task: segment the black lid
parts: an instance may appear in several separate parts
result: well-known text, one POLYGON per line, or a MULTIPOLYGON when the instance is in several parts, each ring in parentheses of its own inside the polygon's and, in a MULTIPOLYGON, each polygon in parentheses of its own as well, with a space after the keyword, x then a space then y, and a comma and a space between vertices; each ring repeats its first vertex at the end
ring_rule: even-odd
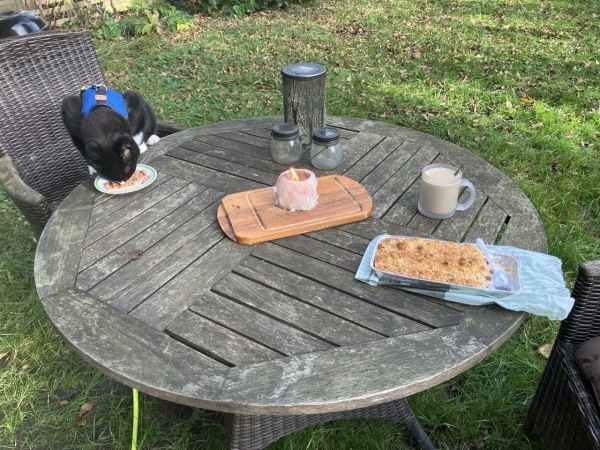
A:
POLYGON ((323 128, 318 128, 313 131, 313 141, 317 141, 323 143, 330 143, 335 141, 340 138, 340 134, 338 130, 334 128, 328 127, 321 127, 323 128))
POLYGON ((321 76, 325 74, 327 70, 325 66, 319 64, 308 62, 301 62, 299 63, 294 63, 287 66, 282 69, 281 73, 286 76, 294 79, 305 80, 315 78, 321 76))
POLYGON ((279 139, 285 140, 295 138, 299 133, 299 129, 297 125, 290 123, 281 123, 283 124, 278 124, 273 127, 272 132, 273 137, 279 139))

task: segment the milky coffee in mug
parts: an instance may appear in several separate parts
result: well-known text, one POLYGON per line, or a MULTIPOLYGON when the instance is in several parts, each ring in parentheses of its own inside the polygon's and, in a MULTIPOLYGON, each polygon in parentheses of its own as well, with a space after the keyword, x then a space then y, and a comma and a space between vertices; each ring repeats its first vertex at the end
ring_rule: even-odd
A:
POLYGON ((471 206, 474 202, 476 194, 476 190, 471 182, 462 178, 462 171, 455 174, 457 168, 447 164, 431 164, 422 169, 418 206, 419 212, 425 216, 437 219, 442 219, 452 217, 456 210, 465 210, 471 206), (458 198, 461 186, 467 187, 471 194, 465 203, 458 203, 458 198))

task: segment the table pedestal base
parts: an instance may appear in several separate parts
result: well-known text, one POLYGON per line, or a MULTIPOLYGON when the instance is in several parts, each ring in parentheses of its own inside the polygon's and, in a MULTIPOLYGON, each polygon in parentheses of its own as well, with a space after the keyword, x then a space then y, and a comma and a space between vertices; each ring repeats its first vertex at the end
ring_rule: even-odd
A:
POLYGON ((435 447, 417 420, 408 402, 405 398, 377 405, 346 411, 308 415, 284 416, 255 416, 251 415, 225 414, 225 421, 227 437, 227 449, 232 450, 259 450, 282 437, 304 428, 320 423, 342 419, 351 419, 362 418, 383 420, 405 425, 409 430, 421 449, 426 450, 435 450, 435 447))

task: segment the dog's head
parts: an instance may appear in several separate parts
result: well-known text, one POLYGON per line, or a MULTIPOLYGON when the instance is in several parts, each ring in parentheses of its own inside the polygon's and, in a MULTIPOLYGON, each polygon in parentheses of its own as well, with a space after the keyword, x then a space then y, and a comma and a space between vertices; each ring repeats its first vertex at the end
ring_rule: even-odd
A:
POLYGON ((131 177, 135 171, 140 152, 139 147, 131 135, 129 125, 123 117, 106 107, 101 107, 93 110, 82 121, 82 133, 85 144, 85 156, 89 165, 94 168, 99 175, 108 180, 118 182, 125 181, 131 177))

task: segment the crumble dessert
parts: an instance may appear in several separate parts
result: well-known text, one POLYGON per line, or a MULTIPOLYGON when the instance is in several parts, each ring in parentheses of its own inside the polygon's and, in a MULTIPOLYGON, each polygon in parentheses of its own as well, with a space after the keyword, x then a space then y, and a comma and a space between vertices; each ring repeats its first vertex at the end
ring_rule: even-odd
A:
POLYGON ((476 246, 471 244, 461 244, 453 242, 418 238, 397 238, 390 237, 381 240, 378 244, 373 262, 373 267, 378 270, 397 275, 479 288, 489 288, 492 278, 492 273, 487 260, 480 249, 476 246))

